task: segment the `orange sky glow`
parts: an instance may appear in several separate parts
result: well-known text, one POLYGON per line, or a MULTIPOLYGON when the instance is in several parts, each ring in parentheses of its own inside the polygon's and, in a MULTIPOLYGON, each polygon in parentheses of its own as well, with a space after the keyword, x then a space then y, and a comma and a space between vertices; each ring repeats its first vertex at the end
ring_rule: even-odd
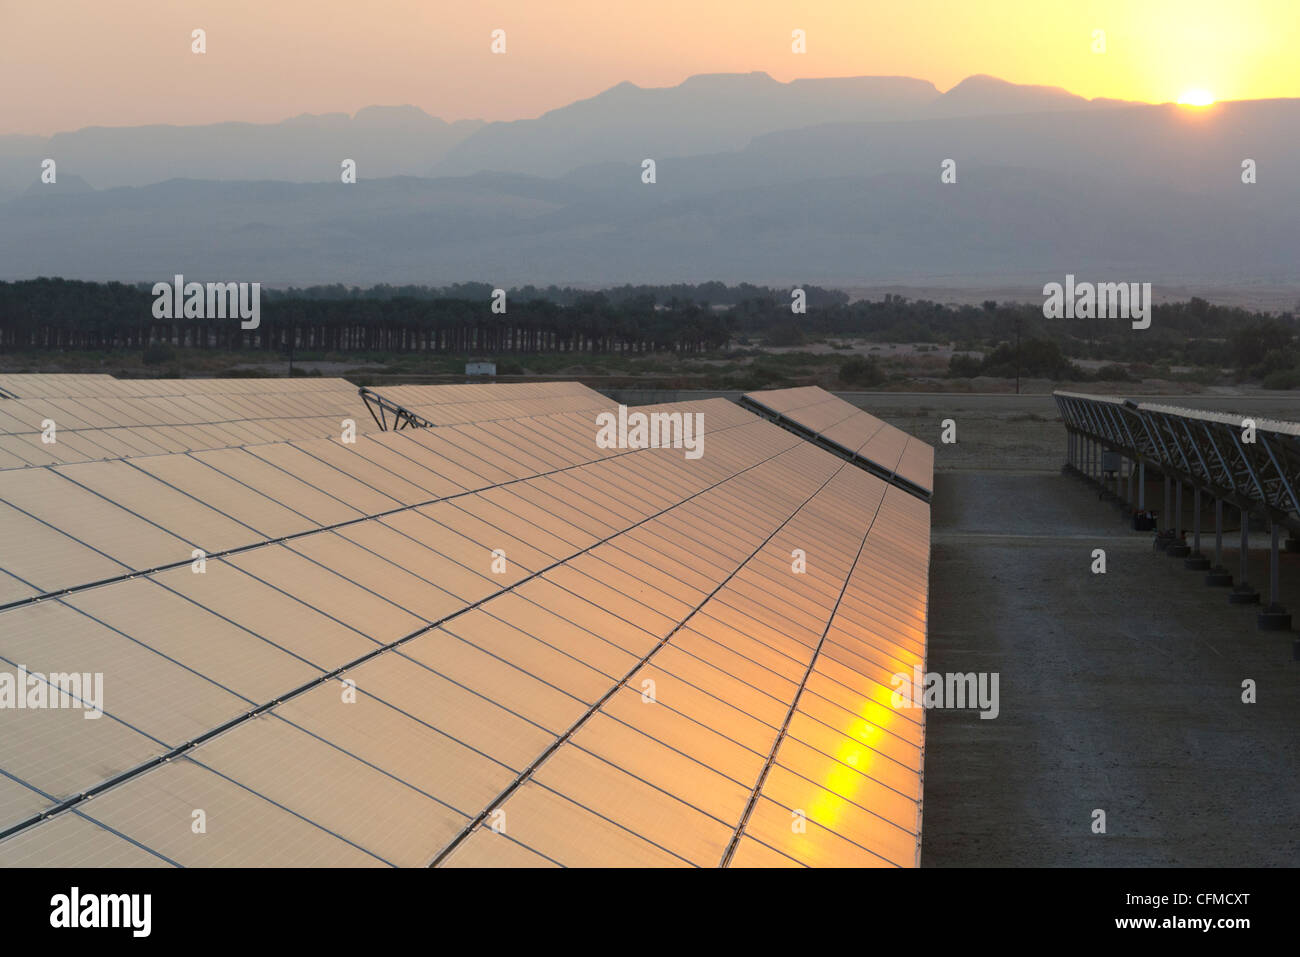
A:
POLYGON ((1081 95, 1164 102, 1197 90, 1218 100, 1300 96, 1300 13, 1295 0, 996 0, 914 0, 893 4, 840 0, 546 0, 476 0, 472 3, 422 0, 185 0, 57 0, 41 3, 0 0, 0 133, 48 134, 89 125, 188 124, 233 120, 272 122, 302 113, 353 112, 367 105, 410 103, 444 119, 531 117, 627 80, 642 86, 670 86, 695 73, 766 71, 779 80, 818 76, 909 75, 947 89, 968 75, 986 72, 1014 82, 1061 86, 1081 95), (490 54, 490 32, 506 29, 507 55, 490 54), (191 30, 207 30, 207 54, 191 53, 191 30), (791 32, 798 27, 807 33, 807 53, 791 53, 791 32), (1098 52, 1095 31, 1104 31, 1105 52, 1098 52))

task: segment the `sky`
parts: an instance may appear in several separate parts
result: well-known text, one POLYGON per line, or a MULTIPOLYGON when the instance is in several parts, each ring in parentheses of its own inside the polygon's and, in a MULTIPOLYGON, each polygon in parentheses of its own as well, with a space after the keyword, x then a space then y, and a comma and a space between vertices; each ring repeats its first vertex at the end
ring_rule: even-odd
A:
POLYGON ((232 120, 272 122, 303 113, 354 112, 368 105, 412 104, 444 119, 532 117, 628 80, 640 86, 670 86, 698 73, 766 71, 778 80, 823 76, 904 75, 925 79, 946 90, 970 74, 989 73, 1013 82, 1060 86, 1083 96, 1166 102, 1203 89, 1219 100, 1300 96, 1300 0, 667 0, 67 0, 0 0, 0 133, 48 134, 90 125, 193 124, 232 120), (193 29, 206 30, 207 53, 191 53, 193 29), (493 29, 505 30, 506 54, 489 50, 493 29), (806 54, 790 51, 794 29, 806 31, 806 54), (1095 31, 1104 31, 1105 52, 1096 51, 1095 31))

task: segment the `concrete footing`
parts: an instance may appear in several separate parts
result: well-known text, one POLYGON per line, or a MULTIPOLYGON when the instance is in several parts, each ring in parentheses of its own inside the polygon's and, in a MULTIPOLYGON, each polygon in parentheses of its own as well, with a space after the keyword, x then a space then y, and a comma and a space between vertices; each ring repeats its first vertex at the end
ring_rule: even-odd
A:
POLYGON ((1187 558, 1191 552, 1190 546, 1175 539, 1172 543, 1167 546, 1165 550, 1166 554, 1169 558, 1187 558))
POLYGON ((1230 587, 1233 582, 1233 576, 1221 567, 1211 568, 1205 578, 1205 585, 1215 587, 1230 587))
POLYGON ((1228 595, 1228 600, 1230 604, 1254 604, 1259 602, 1260 597, 1259 592, 1246 582, 1242 582, 1234 586, 1228 595))
POLYGON ((1286 611, 1285 607, 1279 604, 1271 604, 1264 607, 1257 615, 1257 626, 1259 630, 1272 631, 1290 631, 1292 615, 1286 611))
POLYGON ((1189 570, 1200 571, 1208 571, 1211 566, 1210 559, 1198 553, 1193 553, 1184 560, 1184 567, 1189 570))

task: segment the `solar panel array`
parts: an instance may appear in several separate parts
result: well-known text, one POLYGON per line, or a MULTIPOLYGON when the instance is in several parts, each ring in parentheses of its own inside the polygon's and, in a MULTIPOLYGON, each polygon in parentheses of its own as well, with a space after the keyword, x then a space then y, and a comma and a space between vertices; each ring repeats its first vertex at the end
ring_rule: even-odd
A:
POLYGON ((802 387, 745 394, 744 403, 799 433, 816 440, 853 459, 877 474, 927 499, 933 494, 934 447, 818 387, 802 387))
POLYGON ((273 378, 258 376, 223 378, 169 378, 147 379, 120 378, 101 374, 25 373, 0 373, 0 391, 14 398, 70 397, 155 397, 326 393, 357 388, 343 379, 318 376, 306 376, 294 378, 273 378))
POLYGON ((577 382, 547 382, 543 383, 500 383, 398 386, 382 386, 374 388, 375 393, 436 426, 526 417, 548 413, 605 409, 612 404, 608 398, 577 382))
POLYGON ((925 712, 892 705, 893 677, 925 662, 929 505, 721 399, 655 408, 705 416, 705 454, 689 460, 680 449, 600 449, 591 413, 563 412, 425 429, 156 455, 0 471, 0 668, 64 696, 65 707, 0 708, 0 865, 914 866, 919 852, 925 712))
POLYGON ((310 377, 299 379, 118 380, 107 376, 87 376, 94 381, 78 384, 75 375, 0 375, 0 385, 16 398, 0 398, 0 469, 90 461, 178 451, 189 451, 341 434, 344 420, 351 420, 359 432, 376 429, 354 386, 345 380, 310 377))

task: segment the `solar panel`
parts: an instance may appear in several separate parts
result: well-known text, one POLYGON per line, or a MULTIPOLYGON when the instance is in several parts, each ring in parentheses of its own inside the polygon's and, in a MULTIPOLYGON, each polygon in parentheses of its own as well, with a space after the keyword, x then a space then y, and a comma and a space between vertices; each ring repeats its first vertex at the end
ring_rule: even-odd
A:
POLYGON ((120 394, 116 378, 105 374, 54 374, 50 373, 26 374, 0 373, 0 393, 15 398, 79 395, 84 396, 100 396, 120 394))
POLYGON ((554 412, 583 411, 610 407, 610 400, 587 387, 575 382, 546 382, 542 383, 487 383, 477 384, 382 386, 371 390, 378 396, 413 413, 433 425, 450 425, 535 416, 554 412))
POLYGON ((427 429, 163 454, 0 473, 0 520, 25 532, 21 549, 1 540, 0 668, 103 674, 103 717, 87 720, 84 707, 0 712, 0 864, 58 863, 207 865, 678 866, 915 865, 919 846, 923 717, 891 706, 890 676, 925 660, 929 505, 721 399, 656 407, 705 415, 708 451, 697 460, 676 449, 600 449, 593 414, 569 410, 427 429))
POLYGON ((741 401, 748 407, 858 463, 889 481, 928 500, 933 493, 933 447, 818 387, 797 388, 747 393, 741 401))
POLYGON ((376 429, 354 387, 345 380, 309 377, 303 379, 125 380, 94 376, 95 382, 79 385, 77 376, 2 376, 17 398, 0 400, 0 469, 80 462, 340 435, 344 420, 350 419, 359 433, 376 429))

